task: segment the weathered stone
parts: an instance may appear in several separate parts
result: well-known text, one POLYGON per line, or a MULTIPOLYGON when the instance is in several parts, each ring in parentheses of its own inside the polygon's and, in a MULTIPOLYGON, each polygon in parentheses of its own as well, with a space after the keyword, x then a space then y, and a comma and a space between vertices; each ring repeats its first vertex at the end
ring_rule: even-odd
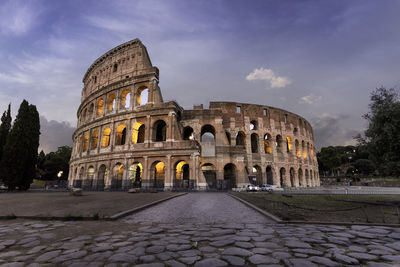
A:
POLYGON ((174 260, 170 260, 165 262, 168 266, 173 267, 186 267, 186 265, 178 262, 174 260))
POLYGON ((234 247, 230 247, 222 251, 222 255, 229 255, 245 257, 252 255, 253 255, 253 253, 245 249, 234 247))
POLYGON ((247 249, 253 248, 256 246, 252 244, 253 243, 247 242, 235 242, 235 246, 247 249))
POLYGON ((358 260, 348 256, 342 254, 336 253, 334 253, 333 256, 335 259, 341 262, 348 264, 355 264, 353 265, 359 264, 359 261, 358 260))
POLYGON ((140 256, 139 258, 140 262, 147 263, 154 262, 156 258, 155 257, 154 255, 143 255, 145 256, 140 256))
POLYGON ((193 266, 196 267, 224 267, 229 265, 224 261, 219 259, 215 259, 210 258, 195 262, 197 263, 193 266))
POLYGON ((297 253, 301 253, 311 255, 315 255, 320 256, 318 255, 323 255, 323 252, 319 251, 320 250, 308 249, 293 249, 293 251, 297 253))
POLYGON ((165 247, 163 246, 151 246, 146 248, 146 253, 150 253, 155 254, 163 252, 165 249, 165 247))
POLYGON ((228 239, 224 240, 220 240, 212 242, 208 245, 212 246, 217 247, 222 247, 233 244, 234 242, 235 244, 235 240, 231 239, 228 239))
POLYGON ((199 256, 193 256, 191 257, 182 257, 178 259, 180 261, 187 264, 191 265, 195 263, 197 261, 201 259, 201 257, 199 256))
POLYGON ((196 256, 200 254, 200 251, 198 250, 193 249, 191 250, 186 250, 177 252, 183 257, 189 257, 196 256))
POLYGON ((272 254, 273 258, 279 259, 279 260, 283 259, 287 259, 291 257, 292 256, 288 253, 284 252, 273 252, 272 254))
POLYGON ((280 261, 277 259, 275 259, 271 257, 258 254, 256 254, 250 257, 249 256, 249 261, 253 264, 266 264, 273 263, 277 263, 280 261))
POLYGON ((348 256, 361 260, 373 260, 377 259, 377 256, 376 255, 372 255, 367 253, 363 253, 353 252, 351 253, 347 253, 348 256))
POLYGON ((275 243, 269 242, 255 242, 254 245, 259 248, 262 248, 277 249, 281 247, 275 243))
POLYGON ((231 265, 236 266, 244 266, 245 264, 245 260, 242 258, 236 256, 232 256, 226 255, 221 257, 223 258, 222 259, 226 261, 231 265))
POLYGON ((397 263, 400 262, 400 255, 383 255, 385 256, 381 256, 381 258, 388 261, 397 262, 397 263))
POLYGON ((57 250, 53 251, 47 252, 43 254, 34 260, 37 262, 45 262, 57 256, 61 253, 61 250, 57 250))
POLYGON ((333 261, 329 259, 324 257, 313 256, 308 259, 311 260, 311 261, 321 265, 326 266, 332 267, 339 266, 339 264, 338 263, 333 261))
POLYGON ((133 255, 125 253, 117 253, 110 257, 109 260, 111 262, 120 262, 135 263, 137 261, 137 257, 133 255))
POLYGON ((287 260, 291 263, 291 266, 296 267, 318 267, 318 265, 314 264, 308 260, 304 259, 299 259, 295 258, 297 259, 291 259, 287 260))
POLYGON ((85 250, 79 250, 81 251, 76 251, 72 253, 56 257, 57 258, 52 259, 52 262, 56 263, 60 263, 65 261, 73 259, 77 259, 81 258, 86 255, 87 255, 87 251, 85 250))

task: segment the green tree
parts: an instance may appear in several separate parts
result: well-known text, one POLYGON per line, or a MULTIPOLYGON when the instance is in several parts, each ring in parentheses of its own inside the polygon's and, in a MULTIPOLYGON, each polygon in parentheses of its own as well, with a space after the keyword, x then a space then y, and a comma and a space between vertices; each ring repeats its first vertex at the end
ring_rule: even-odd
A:
POLYGON ((394 175, 399 176, 400 174, 400 105, 398 93, 393 89, 388 89, 381 87, 372 92, 371 97, 371 102, 369 106, 370 110, 364 117, 368 122, 368 126, 365 132, 365 139, 361 139, 361 143, 365 143, 369 151, 370 159, 377 165, 380 174, 387 175, 394 175))
POLYGON ((375 165, 371 160, 365 159, 359 159, 355 161, 354 166, 358 172, 359 173, 366 175, 368 175, 374 172, 375 170, 375 165))
POLYGON ((13 190, 17 188, 20 190, 25 190, 29 189, 31 183, 35 177, 36 173, 37 153, 39 144, 40 126, 39 115, 34 105, 30 105, 26 100, 23 100, 18 111, 18 113, 13 126, 10 132, 3 150, 3 156, 0 165, 0 176, 7 186, 9 190, 13 190))
POLYGON ((68 178, 69 170, 69 162, 72 152, 72 148, 68 146, 58 147, 57 151, 51 152, 44 156, 43 150, 38 157, 38 169, 40 169, 42 174, 41 178, 47 180, 62 179, 66 180, 68 178), (60 171, 62 171, 61 177, 57 176, 60 171))
POLYGON ((11 116, 11 106, 9 103, 8 108, 6 112, 5 110, 1 118, 0 131, 0 160, 1 160, 3 152, 3 149, 6 143, 9 132, 11 128, 12 119, 11 116))

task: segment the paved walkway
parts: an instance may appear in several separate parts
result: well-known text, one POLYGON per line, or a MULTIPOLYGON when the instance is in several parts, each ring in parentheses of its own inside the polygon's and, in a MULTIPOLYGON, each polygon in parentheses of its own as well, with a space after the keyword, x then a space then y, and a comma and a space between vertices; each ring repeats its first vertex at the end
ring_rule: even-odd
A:
MULTIPOLYGON (((377 266, 391 266, 400 264, 400 228, 363 226, 285 225, 274 224, 267 221, 259 222, 246 222, 247 218, 238 219, 237 213, 241 212, 243 217, 250 216, 255 220, 260 220, 250 210, 223 195, 195 194, 180 199, 186 204, 174 203, 178 198, 140 213, 120 221, 43 222, 20 220, 0 221, 0 266, 142 266, 225 266, 275 266, 279 265, 294 266, 339 266, 354 265, 377 266), (199 197, 201 202, 203 197, 212 199, 210 207, 204 207, 205 215, 211 212, 218 213, 211 207, 218 207, 219 203, 224 201, 233 202, 231 208, 235 207, 239 210, 232 210, 233 221, 216 222, 207 218, 200 223, 194 220, 202 218, 195 215, 187 216, 180 214, 186 212, 178 209, 165 210, 166 207, 191 207, 194 211, 196 204, 188 202, 199 197), (154 217, 154 222, 144 220, 146 215, 153 216, 161 210, 160 218, 154 217), (179 218, 181 222, 170 222, 174 217, 179 218)), ((228 216, 225 212, 221 211, 221 216, 228 216)))
POLYGON ((224 223, 228 222, 245 223, 273 223, 271 221, 257 212, 249 208, 240 202, 235 200, 226 194, 220 193, 192 193, 164 202, 154 207, 135 214, 126 218, 125 221, 129 223, 174 223, 178 224, 187 223, 224 223))

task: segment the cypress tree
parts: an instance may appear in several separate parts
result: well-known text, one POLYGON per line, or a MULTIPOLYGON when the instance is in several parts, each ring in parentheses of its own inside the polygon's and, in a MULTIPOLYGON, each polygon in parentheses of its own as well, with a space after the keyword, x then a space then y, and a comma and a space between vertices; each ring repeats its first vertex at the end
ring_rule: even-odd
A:
POLYGON ((3 157, 0 163, 0 174, 9 190, 14 190, 17 186, 19 190, 28 190, 36 174, 37 152, 39 144, 40 127, 39 116, 35 106, 30 104, 24 99, 19 109, 16 119, 7 139, 4 149, 3 157))
POLYGON ((11 106, 9 103, 8 108, 8 110, 4 112, 1 118, 0 131, 0 159, 1 161, 4 146, 5 146, 8 135, 11 128, 11 124, 12 120, 11 115, 11 106))

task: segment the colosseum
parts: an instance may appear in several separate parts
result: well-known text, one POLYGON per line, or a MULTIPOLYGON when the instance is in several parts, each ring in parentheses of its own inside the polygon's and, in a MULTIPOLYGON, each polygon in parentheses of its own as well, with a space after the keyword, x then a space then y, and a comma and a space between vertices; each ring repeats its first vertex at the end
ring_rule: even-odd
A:
POLYGON ((208 110, 201 105, 194 106, 192 110, 186 110, 174 101, 164 102, 159 85, 159 69, 153 66, 146 48, 140 40, 136 39, 115 47, 97 59, 89 68, 83 78, 83 87, 80 105, 77 112, 78 126, 73 135, 73 150, 70 163, 69 186, 78 187, 89 190, 127 190, 131 188, 140 188, 156 190, 237 190, 249 184, 270 184, 279 187, 311 187, 320 185, 312 128, 309 122, 300 116, 284 110, 268 106, 231 102, 210 102, 208 110))

